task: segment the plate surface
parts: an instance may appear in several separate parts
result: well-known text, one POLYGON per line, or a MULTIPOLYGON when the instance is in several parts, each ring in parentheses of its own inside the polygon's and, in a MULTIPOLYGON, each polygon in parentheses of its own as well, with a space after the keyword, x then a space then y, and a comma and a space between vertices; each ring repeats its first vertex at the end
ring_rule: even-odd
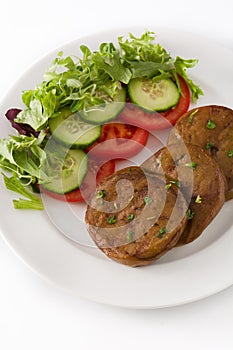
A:
MULTIPOLYGON (((1 213, 0 226, 2 235, 15 252, 26 264, 43 277, 70 292, 82 297, 102 303, 132 308, 158 308, 179 305, 204 298, 224 289, 233 283, 232 267, 233 263, 233 224, 232 219, 233 201, 226 202, 221 211, 198 240, 186 246, 174 249, 151 266, 139 268, 132 268, 118 264, 107 259, 102 253, 97 250, 89 239, 83 220, 84 206, 71 205, 64 208, 64 204, 51 199, 46 198, 46 211, 42 212, 24 211, 13 210, 12 201, 15 195, 5 189, 1 177, 0 182, 1 199, 0 203, 1 213), (71 235, 73 239, 76 234, 81 244, 76 243, 67 237, 71 235)), ((174 56, 178 55, 185 58, 199 58, 199 63, 189 74, 202 88, 206 94, 199 100, 197 105, 218 104, 233 108, 232 92, 233 88, 233 52, 206 39, 196 35, 167 28, 149 28, 157 34, 157 41, 162 45, 174 56)), ((68 55, 72 54, 79 55, 79 45, 85 44, 93 49, 97 48, 102 41, 113 41, 120 35, 126 35, 130 31, 136 35, 140 35, 145 28, 124 28, 118 30, 97 34, 68 43, 50 53, 31 67, 27 71, 14 85, 1 103, 0 110, 2 116, 9 107, 23 107, 20 97, 23 90, 32 88, 42 80, 43 74, 57 53, 61 50, 68 55)), ((0 137, 6 136, 13 131, 4 117, 0 119, 0 137)))

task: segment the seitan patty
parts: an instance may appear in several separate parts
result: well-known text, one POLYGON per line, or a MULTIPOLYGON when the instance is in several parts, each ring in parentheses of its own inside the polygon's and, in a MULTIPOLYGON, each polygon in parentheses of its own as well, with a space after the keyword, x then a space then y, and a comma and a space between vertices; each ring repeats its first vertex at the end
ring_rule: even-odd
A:
POLYGON ((178 243, 180 245, 189 243, 198 238, 205 229, 221 209, 225 200, 225 179, 220 168, 214 159, 205 151, 199 146, 181 142, 178 144, 164 147, 143 163, 142 166, 146 171, 151 172, 160 176, 165 175, 168 184, 175 184, 179 186, 189 204, 187 215, 189 219, 188 223, 178 243))
POLYGON ((118 171, 106 178, 97 188, 87 208, 85 218, 88 230, 92 238, 98 247, 110 258, 125 265, 136 266, 148 265, 160 257, 176 245, 187 223, 186 210, 187 212, 187 203, 181 191, 177 187, 166 188, 166 184, 163 179, 156 176, 146 176, 140 167, 129 167, 118 171))
POLYGON ((171 144, 175 143, 177 139, 182 138, 184 142, 195 144, 200 146, 208 152, 216 161, 223 172, 227 181, 226 196, 226 200, 233 199, 233 110, 224 106, 210 105, 209 106, 199 107, 184 114, 177 122, 175 126, 170 133, 168 143, 171 144))

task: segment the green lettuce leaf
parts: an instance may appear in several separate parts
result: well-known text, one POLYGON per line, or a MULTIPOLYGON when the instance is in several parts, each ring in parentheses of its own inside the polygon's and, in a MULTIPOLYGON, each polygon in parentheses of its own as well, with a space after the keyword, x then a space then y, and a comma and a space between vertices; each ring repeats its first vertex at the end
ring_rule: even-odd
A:
POLYGON ((19 194, 29 199, 24 199, 20 198, 16 200, 15 198, 13 201, 14 207, 17 209, 30 209, 43 210, 44 208, 41 198, 38 197, 34 194, 28 190, 26 188, 20 181, 16 176, 8 177, 5 175, 3 175, 4 179, 4 182, 7 189, 19 194))

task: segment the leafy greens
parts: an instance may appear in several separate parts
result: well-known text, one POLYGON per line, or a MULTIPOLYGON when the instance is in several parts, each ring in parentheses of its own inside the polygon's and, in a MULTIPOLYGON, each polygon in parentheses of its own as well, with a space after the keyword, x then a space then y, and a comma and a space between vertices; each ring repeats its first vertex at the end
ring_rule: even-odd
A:
POLYGON ((155 81, 165 78, 174 78, 179 89, 179 82, 177 74, 181 75, 189 86, 194 103, 203 92, 188 76, 186 70, 193 67, 198 63, 197 59, 184 59, 180 57, 173 58, 160 44, 154 43, 155 35, 152 31, 146 31, 138 38, 131 34, 127 40, 119 36, 117 48, 113 43, 102 43, 97 51, 92 51, 85 45, 80 46, 82 58, 68 56, 64 57, 63 52, 59 52, 44 76, 44 80, 33 89, 22 92, 22 100, 25 105, 25 110, 15 110, 6 115, 13 127, 22 135, 12 136, 8 139, 4 138, 0 140, 0 167, 7 172, 13 173, 11 178, 4 175, 5 186, 9 189, 27 198, 13 201, 15 208, 21 208, 44 209, 41 201, 32 193, 25 188, 25 184, 32 186, 47 180, 52 174, 46 174, 46 163, 55 158, 55 164, 59 164, 59 155, 54 153, 50 154, 44 149, 49 135, 48 124, 49 119, 57 116, 63 107, 69 107, 72 112, 77 112, 81 110, 86 110, 94 105, 109 103, 120 88, 122 84, 128 84, 131 78, 148 77, 155 81))

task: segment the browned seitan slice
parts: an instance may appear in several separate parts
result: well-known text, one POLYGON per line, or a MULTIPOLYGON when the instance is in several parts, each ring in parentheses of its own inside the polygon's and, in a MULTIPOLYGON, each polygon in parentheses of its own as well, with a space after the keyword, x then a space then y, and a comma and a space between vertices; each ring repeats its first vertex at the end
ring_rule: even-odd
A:
POLYGON ((161 176, 165 176, 167 180, 167 186, 179 186, 189 204, 187 215, 189 219, 188 223, 177 245, 187 244, 198 238, 205 229, 221 209, 225 200, 225 179, 220 168, 214 159, 207 154, 200 146, 182 143, 162 148, 156 153, 142 164, 142 167, 151 173, 161 176))
POLYGON ((137 266, 148 265, 160 257, 176 245, 182 234, 187 223, 187 203, 181 191, 176 187, 166 188, 166 184, 163 179, 156 176, 147 176, 140 167, 129 167, 118 171, 108 177, 98 186, 96 191, 91 200, 86 212, 85 218, 88 230, 92 238, 98 247, 110 258, 120 263, 131 266, 137 266))
POLYGON ((171 145, 182 138, 184 142, 195 144, 200 146, 208 152, 215 160, 224 173, 227 182, 226 195, 226 200, 233 199, 233 110, 224 106, 210 105, 193 109, 184 114, 177 122, 175 126, 170 133, 168 143, 171 145))

